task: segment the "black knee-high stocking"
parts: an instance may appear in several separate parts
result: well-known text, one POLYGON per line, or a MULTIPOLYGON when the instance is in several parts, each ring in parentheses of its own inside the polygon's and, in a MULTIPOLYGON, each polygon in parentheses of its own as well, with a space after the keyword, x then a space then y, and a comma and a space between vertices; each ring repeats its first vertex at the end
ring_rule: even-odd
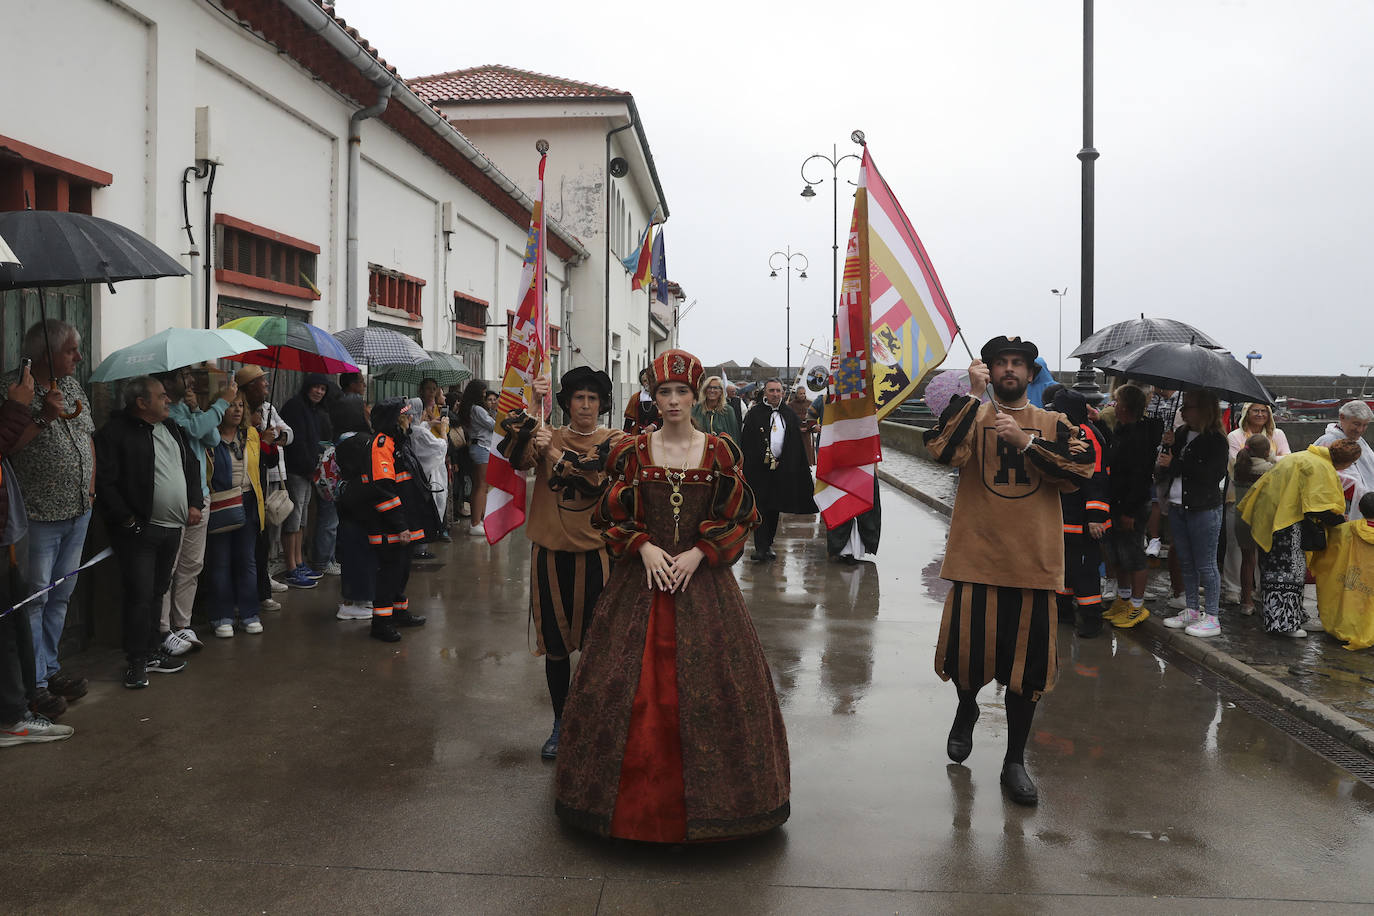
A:
POLYGON ((1037 703, 1018 694, 1008 691, 1005 695, 1005 704, 1008 722, 1008 742, 1004 762, 1009 763, 1024 764, 1024 753, 1037 703))
POLYGON ((569 658, 555 660, 546 657, 546 678, 555 718, 561 720, 569 691, 571 675, 571 664, 569 658))
POLYGON ((956 688, 959 700, 955 718, 958 723, 966 725, 976 720, 979 714, 979 708, 977 702, 977 690, 966 690, 956 688))

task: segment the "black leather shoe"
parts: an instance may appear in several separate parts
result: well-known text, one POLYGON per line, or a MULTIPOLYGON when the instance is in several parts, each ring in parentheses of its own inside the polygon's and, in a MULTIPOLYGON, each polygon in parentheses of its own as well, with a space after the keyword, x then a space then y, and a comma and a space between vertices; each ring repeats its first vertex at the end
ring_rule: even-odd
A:
POLYGON ((777 553, 770 548, 770 549, 766 551, 766 560, 773 560, 777 558, 777 553))
POLYGON ((419 627, 425 625, 427 617, 419 615, 413 615, 408 612, 398 612, 393 615, 392 625, 396 627, 419 627))
POLYGON ((413 556, 414 560, 426 561, 435 559, 436 557, 433 553, 427 550, 419 550, 413 556))
POLYGON ((971 755, 974 726, 978 717, 976 712, 973 717, 965 722, 957 715, 947 740, 947 755, 954 763, 961 763, 971 755))
POLYGON ((555 719, 552 731, 549 737, 542 746, 540 752, 541 758, 548 760, 556 759, 561 733, 561 719, 555 719))
POLYGON ((1025 806, 1034 806, 1038 804, 1038 792, 1036 786, 1029 776, 1023 764, 1017 763, 1004 763, 1001 774, 1001 782, 1011 800, 1017 804, 1025 806))
POLYGON ((1077 619, 1076 633, 1081 638, 1089 639, 1098 637, 1103 629, 1103 620, 1100 606, 1089 609, 1079 609, 1076 614, 1077 619))
POLYGON ((763 551, 754 550, 750 558, 755 562, 764 562, 769 559, 768 553, 763 551))
POLYGON ((389 622, 379 622, 379 618, 374 618, 371 626, 370 633, 371 638, 388 643, 393 643, 401 640, 401 635, 393 624, 389 622))

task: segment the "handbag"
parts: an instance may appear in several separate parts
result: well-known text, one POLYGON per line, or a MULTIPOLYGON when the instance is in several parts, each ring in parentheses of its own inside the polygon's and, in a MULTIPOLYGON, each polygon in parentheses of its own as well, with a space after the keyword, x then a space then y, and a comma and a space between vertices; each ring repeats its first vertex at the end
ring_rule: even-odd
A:
POLYGON ((282 524, 295 508, 288 492, 283 484, 281 488, 268 490, 265 500, 265 510, 267 523, 274 526, 282 524))
POLYGON ((1313 514, 1309 514, 1299 521, 1300 547, 1305 552, 1320 551, 1325 549, 1327 545, 1327 537, 1326 530, 1319 516, 1313 514))
POLYGON ((459 450, 467 447, 468 443, 465 431, 463 427, 459 425, 451 425, 448 434, 448 440, 449 444, 452 449, 459 450))
POLYGON ((243 492, 239 487, 231 490, 212 492, 210 498, 209 518, 207 532, 209 534, 225 533, 239 529, 246 524, 246 515, 243 505, 243 492))

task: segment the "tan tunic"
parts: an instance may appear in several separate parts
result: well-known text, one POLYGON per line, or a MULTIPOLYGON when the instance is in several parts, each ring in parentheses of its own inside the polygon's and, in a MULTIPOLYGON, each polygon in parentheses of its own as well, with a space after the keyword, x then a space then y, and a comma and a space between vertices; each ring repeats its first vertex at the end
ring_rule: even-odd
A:
POLYGON ((589 436, 579 435, 567 427, 553 429, 551 446, 560 457, 551 460, 547 455, 536 458, 533 440, 529 442, 515 464, 519 470, 536 469, 535 480, 525 528, 530 541, 549 550, 575 552, 597 551, 605 547, 601 532, 592 526, 590 515, 606 485, 605 464, 611 450, 625 433, 600 426, 589 436))
POLYGON ((1020 427, 1038 438, 1024 454, 999 439, 996 432, 996 409, 967 397, 955 400, 926 444, 933 459, 961 469, 941 577, 949 580, 1026 589, 1060 589, 1063 585, 1064 562, 1060 492, 1077 490, 1077 481, 1093 474, 1093 453, 1080 444, 1078 431, 1061 414, 1030 405, 1014 412, 1020 427))

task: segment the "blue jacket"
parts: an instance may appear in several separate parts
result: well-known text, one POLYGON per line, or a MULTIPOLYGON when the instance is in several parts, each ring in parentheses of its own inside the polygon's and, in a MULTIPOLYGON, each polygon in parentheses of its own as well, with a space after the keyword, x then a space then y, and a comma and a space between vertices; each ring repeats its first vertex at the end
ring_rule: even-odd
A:
POLYGON ((216 447, 220 440, 218 428, 228 407, 226 400, 216 399, 207 411, 194 411, 182 401, 174 403, 169 407, 170 417, 184 432, 189 447, 197 459, 204 498, 208 499, 211 491, 207 481, 206 452, 216 447))

